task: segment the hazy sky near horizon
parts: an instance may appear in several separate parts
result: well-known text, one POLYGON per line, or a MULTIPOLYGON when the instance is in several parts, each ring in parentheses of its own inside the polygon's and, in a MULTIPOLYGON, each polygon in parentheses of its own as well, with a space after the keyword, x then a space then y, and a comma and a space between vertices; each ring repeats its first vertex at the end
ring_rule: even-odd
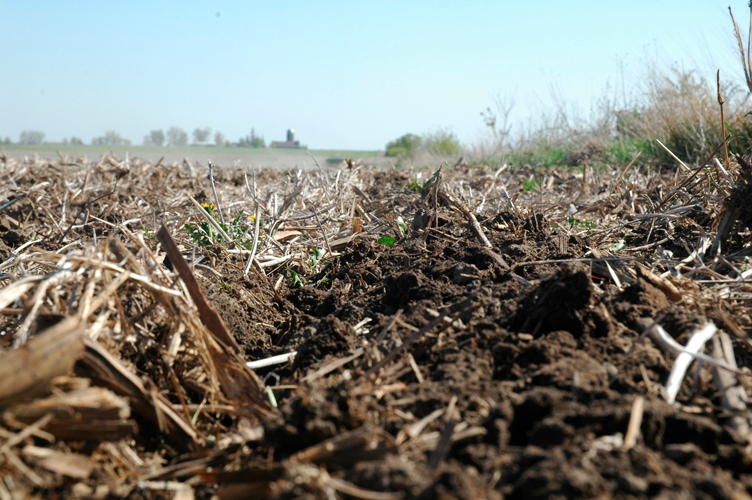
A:
POLYGON ((584 114, 607 87, 620 96, 636 92, 648 62, 694 68, 713 77, 717 67, 725 79, 740 81, 742 76, 727 8, 730 4, 744 32, 749 22, 747 2, 711 0, 551 1, 296 1, 270 2, 248 1, 22 1, 0 0, 0 136, 17 141, 22 130, 42 130, 50 142, 77 135, 86 143, 112 129, 139 145, 148 131, 178 126, 189 133, 198 127, 210 127, 232 141, 248 134, 252 127, 268 141, 283 140, 286 128, 295 127, 298 139, 312 149, 382 149, 387 142, 405 133, 430 133, 441 128, 455 132, 466 145, 481 140, 487 132, 480 115, 498 94, 514 100, 513 123, 518 128, 552 106, 552 89, 584 114))

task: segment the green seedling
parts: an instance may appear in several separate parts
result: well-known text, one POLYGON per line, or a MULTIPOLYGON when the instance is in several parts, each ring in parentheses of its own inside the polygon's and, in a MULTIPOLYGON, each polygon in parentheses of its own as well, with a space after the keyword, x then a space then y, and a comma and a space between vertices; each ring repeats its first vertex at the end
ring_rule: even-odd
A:
POLYGON ((387 235, 383 235, 378 239, 378 243, 386 245, 390 247, 393 246, 396 240, 391 236, 387 235))
MULTIPOLYGON (((394 220, 394 226, 397 232, 398 238, 403 238, 408 234, 409 228, 407 224, 401 216, 397 216, 394 220)), ((388 235, 384 235, 377 239, 378 243, 383 244, 392 247, 397 240, 392 236, 388 235)))
POLYGON ((568 216, 567 220, 571 227, 575 227, 583 229, 595 229, 597 228, 596 224, 591 221, 585 219, 581 220, 576 218, 572 216, 568 216))
POLYGON ((522 181, 522 186, 524 191, 527 192, 541 187, 542 183, 541 179, 531 178, 522 181))
POLYGON ((443 164, 442 164, 438 170, 423 184, 421 193, 433 187, 436 182, 437 182, 441 175, 443 164))
POLYGON ((400 233, 400 235, 404 237, 408 232, 408 227, 406 223, 402 217, 398 216, 395 220, 395 222, 400 233))
POLYGON ((307 262, 312 272, 317 273, 319 272, 319 267, 322 263, 325 266, 329 264, 329 261, 323 259, 327 251, 315 248, 311 248, 311 255, 307 262))
POLYGON ((744 263, 741 265, 740 270, 741 272, 745 272, 750 269, 750 258, 749 256, 745 256, 744 259, 744 263))
POLYGON ((144 233, 144 236, 148 239, 155 239, 156 237, 156 232, 149 230, 146 226, 142 225, 142 229, 144 233))
MULTIPOLYGON (((202 203, 202 207, 210 216, 216 220, 218 224, 231 240, 239 246, 247 250, 251 248, 252 242, 246 240, 246 235, 250 228, 246 220, 253 224, 255 223, 255 218, 252 214, 249 218, 245 216, 243 210, 240 210, 236 217, 228 225, 222 223, 217 220, 217 216, 214 203, 202 203)), ((185 223, 185 227, 193 242, 204 247, 210 247, 220 243, 229 243, 223 241, 223 237, 215 231, 214 227, 208 221, 204 220, 197 224, 185 223)), ((264 222, 260 221, 260 228, 264 222)))
POLYGON ((418 179, 411 179, 410 183, 408 185, 408 190, 414 191, 418 193, 422 193, 423 191, 423 186, 416 180, 418 179))
POLYGON ((327 277, 324 277, 312 284, 313 288, 318 288, 324 285, 330 281, 331 280, 327 277))
POLYGON ((208 247, 213 246, 213 238, 214 240, 213 227, 205 221, 195 225, 188 223, 185 224, 185 228, 193 242, 203 247, 208 247))
POLYGON ((301 287, 303 286, 303 282, 300 277, 298 273, 294 270, 289 268, 288 269, 292 277, 290 288, 296 288, 301 287))

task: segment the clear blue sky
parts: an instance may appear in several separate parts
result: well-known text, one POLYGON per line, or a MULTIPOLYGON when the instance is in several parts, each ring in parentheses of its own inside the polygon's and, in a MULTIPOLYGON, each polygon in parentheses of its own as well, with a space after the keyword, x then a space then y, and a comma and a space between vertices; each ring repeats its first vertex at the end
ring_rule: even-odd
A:
MULTIPOLYGON (((111 128, 138 145, 151 129, 210 127, 235 141, 253 128, 267 140, 283 140, 286 128, 295 127, 299 139, 311 148, 377 149, 406 132, 421 134, 445 127, 469 145, 483 136, 484 126, 479 113, 491 104, 494 94, 514 95, 514 118, 520 123, 550 105, 550 87, 585 110, 606 84, 621 85, 622 73, 628 87, 637 79, 647 58, 699 68, 712 75, 717 66, 728 79, 741 77, 727 7, 732 0, 467 1, 463 2, 421 1, 203 1, 0 1, 0 135, 17 141, 22 130, 42 130, 50 142, 77 135, 87 143, 111 128)), ((730 4, 744 30, 748 24, 747 2, 735 0, 730 4)))

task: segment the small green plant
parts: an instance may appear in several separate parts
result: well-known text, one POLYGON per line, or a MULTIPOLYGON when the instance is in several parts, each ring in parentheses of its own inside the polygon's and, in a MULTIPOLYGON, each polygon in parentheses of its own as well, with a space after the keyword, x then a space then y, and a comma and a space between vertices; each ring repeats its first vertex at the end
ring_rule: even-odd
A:
POLYGON ((740 270, 741 272, 745 272, 749 270, 751 266, 750 265, 750 258, 749 256, 745 256, 744 259, 744 263, 741 265, 740 270))
MULTIPOLYGON (((214 227, 206 221, 202 221, 197 225, 186 223, 185 227, 193 242, 203 247, 208 247, 213 246, 214 234, 214 227)), ((201 205, 212 215, 211 210, 213 210, 213 203, 211 208, 205 204, 201 205)))
POLYGON ((418 193, 422 193, 423 191, 423 187, 415 178, 411 179, 407 189, 418 193))
POLYGON ((319 288, 329 282, 330 280, 327 276, 323 277, 319 280, 312 284, 314 285, 311 285, 315 288, 319 288))
POLYGON ((407 224, 401 216, 397 216, 393 221, 395 231, 396 229, 397 238, 390 235, 383 235, 376 241, 379 243, 390 247, 394 245, 398 238, 400 239, 405 237, 408 234, 409 228, 407 224))
POLYGON ((142 229, 144 233, 144 236, 148 239, 155 239, 156 237, 156 232, 149 230, 146 226, 142 225, 142 229))
POLYGON ((408 227, 406 223, 402 217, 398 216, 395 220, 395 223, 400 233, 400 236, 404 237, 408 232, 408 227))
POLYGON ((621 165, 626 165, 631 162, 638 153, 642 153, 644 158, 654 157, 658 157, 662 152, 657 151, 657 144, 648 138, 624 138, 626 139, 616 140, 611 143, 606 150, 604 156, 606 160, 621 165))
MULTIPOLYGON (((247 218, 244 215, 243 210, 240 210, 237 216, 232 221, 229 228, 220 223, 220 227, 237 243, 245 249, 251 249, 251 241, 244 241, 245 236, 249 229, 249 225, 242 222, 247 218)), ((253 222, 253 216, 250 216, 249 220, 253 222)))
POLYGON ((528 165, 534 167, 544 167, 548 168, 557 166, 566 165, 569 154, 569 150, 562 147, 553 147, 544 141, 540 143, 535 143, 520 151, 511 153, 509 156, 511 163, 518 165, 528 165))
MULTIPOLYGON (((245 237, 250 227, 249 223, 255 224, 255 216, 246 217, 241 209, 234 219, 228 225, 222 223, 217 220, 217 215, 214 203, 202 203, 201 206, 217 223, 231 240, 244 249, 250 249, 253 242, 247 241, 245 237)), ((203 220, 197 224, 185 223, 185 228, 194 243, 204 247, 210 247, 223 242, 223 238, 208 221, 203 220)), ((260 220, 260 227, 264 224, 260 220)))
POLYGON ((568 216, 567 220, 571 227, 575 227, 583 229, 595 229, 597 228, 596 224, 591 221, 584 219, 578 219, 572 216, 568 216))
MULTIPOLYGON (((325 266, 329 265, 330 261, 324 259, 326 251, 321 249, 311 248, 311 253, 303 268, 302 272, 285 265, 285 267, 290 276, 289 288, 299 288, 307 285, 302 276, 301 272, 317 274, 321 272, 325 266), (307 264, 308 269, 305 268, 307 264)), ((308 284, 317 288, 329 282, 330 278, 324 276, 316 281, 308 284)))
POLYGON ((315 248, 311 248, 311 254, 307 262, 308 265, 313 273, 321 272, 319 266, 323 264, 325 266, 331 262, 322 259, 325 255, 327 251, 315 248))
POLYGON ((529 179, 522 180, 522 186, 524 191, 527 192, 540 188, 542 184, 541 178, 532 177, 529 179))
MULTIPOLYGON (((422 188, 422 191, 427 191, 427 190, 432 188, 439 179, 441 175, 441 168, 434 172, 434 174, 423 184, 422 188)), ((444 165, 446 165, 446 162, 444 162, 444 165)))
POLYGON ((294 270, 288 267, 289 268, 287 268, 291 275, 291 279, 290 288, 295 288, 302 287, 304 283, 303 282, 298 273, 294 270))
POLYGON ((393 246, 396 240, 391 236, 387 235, 383 235, 377 240, 378 242, 379 243, 390 247, 393 246))

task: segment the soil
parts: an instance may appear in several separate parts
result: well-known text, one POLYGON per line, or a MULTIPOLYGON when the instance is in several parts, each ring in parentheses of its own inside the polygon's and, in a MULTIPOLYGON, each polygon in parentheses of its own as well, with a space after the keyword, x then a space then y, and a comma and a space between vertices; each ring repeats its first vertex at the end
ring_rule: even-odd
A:
MULTIPOLYGON (((652 260, 656 275, 668 269, 658 252, 671 249, 677 261, 689 255, 682 239, 695 241, 699 216, 680 225, 642 225, 605 242, 598 231, 574 230, 557 215, 543 213, 533 194, 522 193, 516 207, 480 211, 479 221, 491 244, 490 249, 473 237, 462 217, 442 206, 436 216, 436 232, 417 231, 389 246, 370 236, 357 238, 305 274, 302 262, 273 274, 252 279, 243 276, 243 258, 220 252, 207 256, 221 279, 209 272, 195 271, 202 290, 251 361, 297 350, 294 362, 261 369, 256 372, 274 391, 277 408, 258 421, 264 436, 216 459, 215 468, 243 473, 229 481, 206 479, 192 483, 198 496, 228 498, 234 484, 252 484, 259 488, 248 497, 323 498, 335 491, 343 498, 382 498, 331 486, 337 480, 374 492, 398 492, 403 498, 522 499, 551 498, 749 498, 752 493, 752 449, 748 438, 733 429, 707 366, 685 380, 675 405, 666 404, 661 392, 674 358, 651 341, 641 338, 640 318, 655 318, 679 343, 709 318, 728 330, 747 327, 747 310, 703 291, 702 285, 676 279, 684 299, 675 302, 659 286, 634 271, 634 261, 614 262, 611 269, 591 257, 620 237, 634 247, 670 236, 669 242, 631 255, 652 260), (636 398, 644 398, 644 412, 636 445, 626 450, 622 445, 636 398), (294 267, 304 276, 304 285, 295 287, 289 273, 294 267), (309 473, 321 480, 295 480, 309 473), (327 441, 329 455, 315 447, 327 441), (332 369, 333 364, 349 356, 353 358, 332 369), (415 424, 428 417, 423 428, 415 424)), ((400 214, 411 228, 425 227, 431 197, 404 190, 411 176, 394 171, 375 174, 362 188, 365 212, 400 214)), ((170 377, 140 360, 160 357, 157 345, 119 353, 169 392, 170 377)), ((0 221, 0 262, 30 235, 0 221)), ((212 198, 204 183, 171 173, 170 189, 189 189, 199 201, 212 198)), ((752 356, 747 340, 733 337, 740 366, 752 356)), ((18 220, 31 218, 32 205, 18 204, 4 214, 18 220)), ((197 456, 166 452, 165 460, 176 465, 197 456)), ((566 192, 572 173, 556 172, 556 185, 566 192)), ((215 428, 237 429, 241 420, 225 416, 215 428)), ((141 194, 146 202, 158 204, 159 191, 150 187, 141 194)), ((243 188, 242 177, 224 172, 221 181, 243 188)), ((605 212, 619 213, 616 200, 605 212)), ((152 495, 136 487, 130 494, 152 495)), ((189 391, 197 404, 203 395, 189 391)))
MULTIPOLYGON (((330 284, 325 290, 293 289, 287 295, 294 323, 308 326, 287 336, 283 345, 298 349, 298 359, 282 380, 295 380, 345 355, 356 345, 369 345, 399 309, 403 322, 419 327, 433 320, 430 311, 455 311, 468 301, 478 305, 439 335, 425 338, 410 350, 423 380, 409 369, 389 382, 401 381, 400 389, 380 395, 377 382, 367 394, 355 395, 364 382, 358 377, 321 381, 281 401, 280 414, 263 422, 267 439, 277 461, 317 443, 364 426, 380 427, 394 437, 409 423, 455 402, 455 418, 485 432, 454 443, 438 468, 427 467, 432 449, 415 449, 408 459, 399 455, 375 462, 330 466, 348 482, 379 491, 405 491, 407 498, 481 498, 680 497, 690 491, 696 498, 728 498, 752 489, 752 461, 747 442, 722 425, 714 387, 685 392, 685 403, 703 407, 697 414, 668 405, 650 391, 668 375, 670 361, 651 344, 637 344, 636 318, 666 315, 674 319, 669 328, 677 335, 690 331, 700 320, 690 311, 669 303, 663 292, 641 280, 619 293, 596 295, 588 266, 566 264, 536 285, 522 285, 485 256, 483 247, 472 244, 457 245, 435 240, 424 245, 414 241, 394 250, 375 243, 360 243, 340 257, 330 273, 330 284), (607 438, 624 434, 636 395, 647 395, 640 443, 627 452, 607 438), (373 318, 369 334, 359 337, 350 325, 364 318, 373 318), (641 366, 651 380, 642 378, 641 366)), ((446 424, 443 418, 430 423, 424 432, 441 432, 446 424)), ((396 337, 409 337, 411 331, 397 325, 391 332, 396 337)), ((558 256, 535 250, 534 259, 558 256)), ((541 247, 526 239, 515 245, 541 247)), ((500 235, 489 232, 495 241, 504 242, 500 235)))

